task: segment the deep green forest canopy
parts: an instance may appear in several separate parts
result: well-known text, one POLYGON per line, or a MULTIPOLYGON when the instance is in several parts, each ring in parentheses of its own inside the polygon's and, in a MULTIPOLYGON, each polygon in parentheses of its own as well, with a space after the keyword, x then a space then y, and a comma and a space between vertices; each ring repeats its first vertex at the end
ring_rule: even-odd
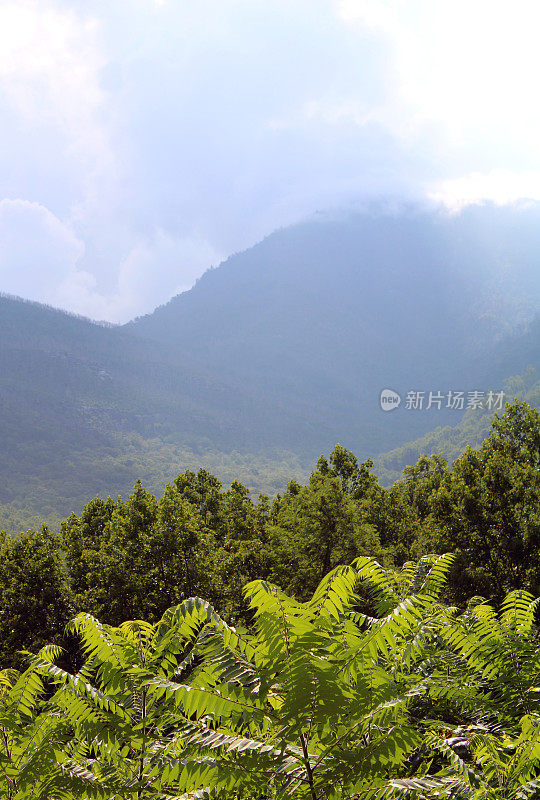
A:
POLYGON ((63 639, 64 626, 74 614, 85 611, 114 626, 132 618, 156 622, 166 609, 195 594, 207 598, 229 623, 250 619, 241 591, 248 582, 259 578, 275 583, 300 601, 308 599, 329 570, 362 556, 376 557, 385 566, 399 566, 426 553, 454 553, 446 599, 461 605, 472 592, 498 603, 507 591, 517 588, 540 594, 540 414, 524 402, 517 400, 496 416, 489 436, 477 449, 469 448, 450 465, 441 455, 423 456, 388 490, 379 484, 370 461, 362 462, 338 444, 328 457, 321 456, 305 485, 293 479, 272 501, 263 494, 254 502, 245 486, 235 480, 228 490, 207 470, 181 472, 159 498, 138 483, 128 499, 93 498, 79 514, 72 514, 61 523, 58 534, 45 527, 14 537, 3 535, 0 556, 0 665, 21 665, 20 649, 35 649, 49 642, 63 642, 70 656, 70 642, 63 639))

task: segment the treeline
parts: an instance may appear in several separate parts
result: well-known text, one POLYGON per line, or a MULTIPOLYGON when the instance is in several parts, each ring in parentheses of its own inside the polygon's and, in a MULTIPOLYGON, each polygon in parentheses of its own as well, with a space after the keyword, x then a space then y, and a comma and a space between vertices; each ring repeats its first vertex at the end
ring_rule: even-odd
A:
MULTIPOLYGON (((19 441, 16 453, 6 458, 3 465, 6 475, 1 481, 0 529, 17 536, 22 530, 37 529, 41 523, 57 530, 61 521, 74 509, 82 508, 91 496, 128 496, 133 488, 134 476, 138 476, 146 489, 155 494, 161 494, 165 486, 180 469, 197 471, 201 463, 224 484, 230 485, 235 479, 248 487, 252 497, 262 493, 272 497, 285 486, 291 478, 302 480, 308 475, 311 463, 301 461, 294 454, 282 451, 269 454, 226 453, 211 449, 198 451, 155 438, 147 439, 136 433, 112 433, 106 435, 106 445, 101 446, 94 435, 92 446, 77 446, 71 441, 69 458, 63 457, 63 445, 51 456, 52 441, 40 440, 37 431, 31 431, 26 442, 19 441), (21 471, 27 475, 21 478, 21 471)), ((15 429, 11 434, 14 440, 18 435, 15 429)))
POLYGON ((275 584, 300 601, 306 601, 329 571, 360 556, 375 557, 383 566, 399 566, 426 553, 455 553, 445 600, 460 605, 474 593, 497 602, 511 589, 520 588, 540 594, 540 414, 522 401, 507 406, 503 415, 495 415, 490 435, 478 449, 469 448, 450 467, 442 456, 421 457, 391 489, 382 488, 372 470, 372 462, 359 463, 353 454, 338 444, 328 457, 321 457, 305 486, 293 480, 272 502, 262 494, 255 503, 244 486, 236 481, 227 489, 207 470, 181 472, 158 499, 138 482, 131 496, 124 500, 94 498, 81 512, 66 519, 56 534, 45 527, 14 538, 3 535, 0 556, 0 665, 19 666, 25 661, 19 650, 34 650, 49 642, 63 643, 68 661, 76 656, 73 644, 63 636, 66 623, 78 613, 87 612, 113 627, 129 619, 159 620, 167 609, 194 595, 206 598, 228 622, 249 621, 251 613, 242 591, 247 583, 259 578, 275 584))

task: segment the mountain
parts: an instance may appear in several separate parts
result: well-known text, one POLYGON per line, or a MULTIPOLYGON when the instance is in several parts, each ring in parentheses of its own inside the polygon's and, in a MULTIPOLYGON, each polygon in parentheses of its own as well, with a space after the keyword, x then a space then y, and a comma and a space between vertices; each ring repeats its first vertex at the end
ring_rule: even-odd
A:
POLYGON ((237 387, 202 371, 198 373, 160 343, 141 341, 118 327, 100 325, 55 309, 9 297, 0 297, 0 441, 2 445, 0 500, 18 520, 17 509, 21 506, 50 515, 68 513, 96 493, 126 493, 139 476, 157 490, 180 469, 198 466, 202 458, 232 481, 238 474, 251 483, 251 467, 269 475, 260 482, 270 492, 283 483, 274 473, 281 462, 298 475, 294 457, 240 459, 231 453, 232 431, 241 431, 249 411, 251 425, 263 430, 268 411, 262 397, 255 401, 247 392, 240 398, 237 387))
POLYGON ((0 440, 2 444, 0 498, 5 518, 20 520, 20 509, 54 518, 80 506, 95 493, 126 493, 139 476, 155 492, 181 469, 203 464, 228 482, 238 476, 252 491, 276 492, 289 478, 306 473, 316 457, 339 441, 364 459, 417 440, 435 428, 459 424, 464 410, 406 408, 409 391, 439 392, 500 389, 505 379, 539 363, 540 328, 533 315, 540 309, 540 211, 537 207, 502 209, 487 206, 472 208, 459 215, 412 210, 392 214, 376 212, 320 218, 279 231, 206 273, 193 288, 148 315, 124 326, 104 326, 51 308, 0 296, 0 440), (389 413, 380 410, 379 395, 385 387, 401 394, 401 406, 389 413))
POLYGON ((243 387, 267 398, 284 426, 272 432, 271 440, 311 458, 340 440, 364 458, 431 430, 437 424, 456 423, 456 412, 442 409, 412 413, 404 404, 390 414, 380 412, 379 397, 382 388, 394 389, 405 399, 408 391, 440 392, 499 389, 501 380, 529 365, 517 352, 503 375, 495 369, 496 347, 506 335, 522 331, 540 306, 540 212, 538 208, 503 209, 487 206, 470 209, 459 215, 414 211, 397 214, 366 214, 321 219, 279 231, 249 250, 233 256, 217 269, 207 272, 191 291, 181 294, 153 313, 128 324, 127 330, 189 356, 190 362, 238 382, 243 387))

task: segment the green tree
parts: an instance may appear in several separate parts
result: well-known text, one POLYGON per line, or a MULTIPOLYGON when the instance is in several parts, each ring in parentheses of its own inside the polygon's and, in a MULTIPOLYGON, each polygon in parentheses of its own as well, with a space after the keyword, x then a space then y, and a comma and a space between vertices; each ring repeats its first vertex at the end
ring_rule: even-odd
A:
POLYGON ((86 507, 80 517, 72 515, 63 527, 63 539, 75 607, 82 611, 96 611, 107 623, 119 624, 129 617, 156 621, 167 608, 194 594, 209 594, 211 575, 209 553, 214 547, 212 535, 204 525, 201 515, 174 484, 168 485, 159 501, 137 482, 133 494, 124 502, 104 502, 97 499, 86 507))
POLYGON ((540 415, 523 401, 507 405, 503 416, 495 415, 490 435, 477 451, 470 448, 443 475, 439 486, 432 489, 427 502, 431 510, 429 517, 432 532, 430 544, 440 551, 453 550, 458 556, 452 578, 458 600, 466 597, 472 589, 485 596, 501 599, 507 590, 519 587, 538 593, 540 589, 540 451, 540 415))
POLYGON ((179 474, 175 479, 174 484, 183 499, 191 504, 195 512, 200 514, 206 527, 212 530, 218 540, 225 535, 226 523, 221 490, 223 486, 218 479, 206 470, 201 468, 195 473, 189 470, 179 474))
POLYGON ((43 526, 39 531, 29 531, 14 539, 0 533, 0 663, 5 667, 22 664, 22 658, 19 652, 24 649, 35 650, 49 642, 59 642, 63 635, 64 626, 71 616, 64 566, 62 560, 59 538, 43 526))
POLYGON ((295 482, 291 483, 275 509, 268 527, 266 548, 269 579, 281 585, 300 599, 305 599, 311 595, 324 576, 338 564, 349 562, 361 554, 375 554, 380 552, 378 538, 373 526, 363 521, 358 504, 345 489, 343 479, 324 468, 311 474, 308 485, 300 487, 295 482))
POLYGON ((163 614, 166 608, 176 604, 187 597, 197 594, 208 596, 211 589, 210 555, 215 546, 213 534, 203 525, 201 515, 194 512, 192 505, 188 503, 173 485, 168 485, 158 504, 156 519, 150 530, 147 545, 147 569, 144 579, 147 585, 147 604, 152 610, 150 619, 154 619, 163 614))
POLYGON ((243 587, 258 576, 267 574, 269 556, 265 545, 269 505, 267 499, 262 495, 257 506, 251 501, 247 488, 235 480, 228 491, 221 493, 223 528, 215 537, 215 546, 212 550, 208 566, 210 583, 209 598, 227 619, 236 620, 247 617, 248 609, 243 596, 243 587))
POLYGON ((73 605, 77 609, 96 608, 99 601, 99 596, 92 577, 99 559, 99 553, 109 536, 111 519, 117 504, 109 498, 105 501, 97 497, 86 505, 79 516, 73 513, 61 524, 60 536, 67 570, 73 605))
MULTIPOLYGON (((99 530, 97 546, 93 546, 93 540, 87 541, 90 546, 85 551, 85 577, 86 590, 77 595, 78 609, 88 611, 92 609, 108 622, 119 624, 127 618, 143 618, 149 609, 147 601, 148 583, 146 577, 149 570, 148 560, 150 535, 157 516, 157 499, 145 490, 138 481, 132 495, 124 502, 118 501, 103 517, 98 506, 97 528, 102 520, 106 524, 99 530)), ((78 543, 67 539, 68 563, 76 565, 78 543)), ((75 565, 75 580, 79 571, 75 565)))

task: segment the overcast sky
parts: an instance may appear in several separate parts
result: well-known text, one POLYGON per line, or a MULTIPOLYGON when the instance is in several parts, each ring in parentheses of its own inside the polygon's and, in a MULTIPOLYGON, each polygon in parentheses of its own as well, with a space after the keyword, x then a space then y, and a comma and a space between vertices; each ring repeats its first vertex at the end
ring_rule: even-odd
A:
POLYGON ((539 7, 537 0, 341 0, 71 0, 0 0, 0 291, 50 303, 100 320, 123 321, 148 311, 191 285, 205 269, 280 227, 326 209, 346 208, 376 197, 432 198, 453 205, 486 197, 501 203, 521 197, 540 198, 539 7))

